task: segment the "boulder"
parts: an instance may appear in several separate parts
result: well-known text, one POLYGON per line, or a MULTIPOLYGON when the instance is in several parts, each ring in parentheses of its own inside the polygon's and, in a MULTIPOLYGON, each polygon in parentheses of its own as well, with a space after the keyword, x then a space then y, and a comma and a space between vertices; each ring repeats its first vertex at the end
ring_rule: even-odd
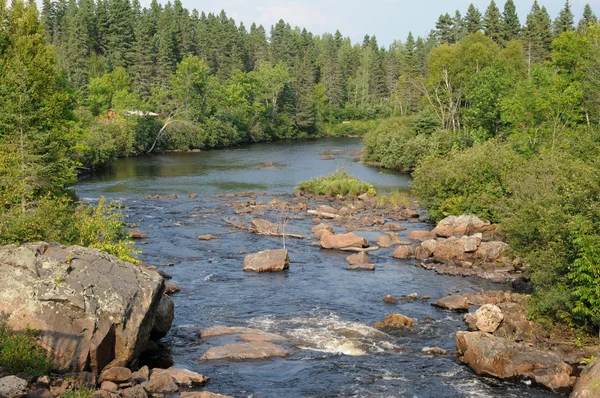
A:
POLYGON ((11 245, 0 247, 0 311, 10 314, 7 320, 9 325, 16 330, 23 330, 28 327, 42 331, 38 338, 40 345, 47 351, 58 370, 81 372, 89 367, 96 375, 111 361, 133 366, 150 338, 156 310, 163 295, 164 281, 158 273, 147 268, 122 261, 99 250, 76 246, 68 247, 56 244, 32 243, 20 246, 11 245))
POLYGON ((253 232, 260 234, 269 235, 276 235, 281 233, 281 229, 279 225, 266 220, 260 219, 256 219, 250 221, 252 228, 253 232))
POLYGON ((132 372, 129 368, 121 367, 113 367, 103 371, 100 375, 99 380, 98 378, 98 383, 103 383, 104 381, 108 381, 117 383, 121 383, 129 381, 132 376, 132 372))
POLYGON ((477 330, 488 333, 494 333, 498 328, 502 322, 504 318, 504 316, 500 308, 495 305, 490 304, 486 304, 479 308, 475 313, 475 326, 477 330))
POLYGON ((440 221, 433 231, 437 236, 447 238, 452 236, 459 237, 464 235, 468 236, 477 233, 481 233, 489 231, 490 227, 490 223, 483 222, 482 220, 475 216, 471 215, 462 215, 460 216, 450 216, 440 221))
POLYGON ((374 327, 378 329, 387 328, 411 328, 414 324, 414 319, 408 317, 401 314, 390 314, 382 321, 374 323, 374 327))
POLYGON ((414 230, 409 233, 408 238, 410 240, 416 240, 423 241, 431 239, 433 239, 437 236, 432 231, 420 230, 414 230))
POLYGON ((326 235, 321 238, 320 243, 321 247, 327 249, 336 249, 359 248, 365 248, 369 246, 368 240, 351 232, 346 234, 332 235, 326 235))
POLYGON ((206 234, 204 235, 200 235, 198 238, 198 240, 203 241, 208 241, 216 239, 221 239, 217 236, 215 236, 210 234, 206 234))
POLYGON ((171 298, 167 295, 163 294, 155 313, 154 323, 153 328, 151 333, 153 339, 159 339, 166 336, 168 332, 171 328, 174 318, 174 304, 171 298))
POLYGON ((425 260, 430 258, 432 254, 431 252, 427 250, 420 246, 416 248, 415 251, 414 255, 416 259, 421 260, 425 260))
POLYGON ((265 359, 273 357, 285 357, 289 354, 285 349, 277 345, 267 342, 253 342, 251 343, 240 343, 232 344, 210 348, 200 359, 201 361, 210 360, 252 360, 265 359))
POLYGON ((442 308, 451 310, 464 311, 468 311, 469 305, 467 297, 458 295, 450 295, 443 298, 432 304, 433 305, 442 308))
POLYGON ((415 250, 412 246, 402 245, 397 248, 392 255, 393 258, 400 259, 408 259, 413 258, 415 254, 415 250))
POLYGON ((103 381, 100 386, 101 390, 107 391, 111 393, 116 393, 118 390, 118 386, 116 383, 109 381, 103 381))
POLYGON ((187 387, 191 387, 195 385, 203 385, 210 381, 209 378, 201 374, 182 368, 171 367, 167 369, 153 369, 152 374, 153 376, 164 372, 168 373, 179 386, 187 387))
POLYGON ((172 376, 167 372, 152 372, 150 379, 146 382, 142 383, 141 385, 148 393, 153 395, 158 394, 171 394, 179 391, 179 389, 172 376))
POLYGON ((573 385, 575 379, 572 375, 573 371, 572 367, 563 361, 556 353, 549 351, 543 351, 483 332, 468 332, 458 331, 456 337, 456 343, 461 362, 471 367, 476 374, 496 377, 505 380, 529 379, 554 391, 568 391, 573 385))
POLYGON ((318 225, 311 228, 311 232, 316 233, 319 231, 324 230, 325 230, 331 233, 332 234, 334 234, 335 231, 333 227, 322 223, 318 225))
POLYGON ((122 398, 147 398, 148 396, 145 389, 140 385, 139 385, 131 387, 122 390, 121 393, 122 398))
POLYGON ((581 374, 569 398, 595 398, 600 397, 600 358, 596 357, 592 362, 587 365, 581 374))
POLYGON ((13 375, 0 378, 0 398, 20 398, 24 397, 27 393, 27 388, 28 384, 27 381, 16 376, 13 375))
POLYGON ((164 294, 171 295, 180 292, 181 290, 178 285, 173 282, 166 282, 165 285, 164 294))
POLYGON ((246 256, 243 264, 243 268, 245 272, 254 271, 259 273, 266 272, 278 272, 289 268, 290 261, 287 249, 279 249, 277 250, 267 250, 246 256))
POLYGON ((370 260, 368 254, 364 252, 359 253, 353 254, 347 257, 346 260, 349 264, 350 265, 369 264, 370 260))
POLYGON ((483 261, 496 261, 500 259, 506 255, 509 249, 509 245, 507 243, 498 241, 491 242, 482 242, 475 253, 475 257, 483 261))
POLYGON ((380 236, 375 239, 376 244, 381 248, 389 248, 394 246, 403 244, 405 242, 402 242, 397 233, 391 232, 380 236))
POLYGON ((319 229, 321 230, 317 230, 314 234, 315 239, 320 240, 326 235, 332 235, 332 231, 331 233, 328 229, 319 229))
POLYGON ((385 296, 383 300, 386 304, 398 304, 398 300, 389 294, 385 296))

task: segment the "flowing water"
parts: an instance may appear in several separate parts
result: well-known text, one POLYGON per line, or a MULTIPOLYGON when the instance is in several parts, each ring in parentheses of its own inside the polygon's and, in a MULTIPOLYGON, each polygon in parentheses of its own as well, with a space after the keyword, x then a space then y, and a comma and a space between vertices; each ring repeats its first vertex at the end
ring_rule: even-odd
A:
MULTIPOLYGON (((442 276, 415 266, 414 261, 398 261, 389 257, 393 249, 383 249, 369 255, 378 268, 373 272, 346 271, 345 254, 319 250, 305 240, 285 240, 291 259, 290 270, 276 274, 244 273, 241 266, 245 253, 282 247, 281 239, 254 235, 247 232, 232 232, 221 219, 232 216, 233 209, 215 195, 250 190, 267 192, 259 201, 286 200, 299 181, 326 174, 342 165, 355 175, 374 184, 380 193, 410 186, 407 177, 352 162, 361 146, 359 140, 337 139, 259 144, 241 148, 193 153, 179 153, 119 160, 114 169, 82 181, 76 188, 80 197, 91 202, 102 196, 121 202, 128 221, 151 236, 142 247, 142 260, 172 275, 182 291, 173 296, 176 312, 173 328, 164 340, 175 364, 208 375, 212 380, 206 390, 240 397, 561 397, 523 382, 510 383, 476 376, 454 356, 456 331, 465 329, 461 314, 440 310, 421 300, 393 306, 381 302, 386 293, 398 297, 416 292, 435 300, 453 292, 469 293, 506 287, 477 279, 442 276), (197 337, 199 330, 215 325, 251 327, 284 335, 294 347, 287 358, 244 362, 201 362, 197 361, 212 344, 197 337), (374 330, 371 325, 393 311, 416 319, 414 330, 390 335, 374 330), (421 354, 421 348, 434 345, 448 350, 448 356, 436 357, 421 354), (179 199, 145 199, 149 195, 177 194, 179 199), (197 241, 200 234, 213 234, 223 238, 211 241, 197 241), (321 160, 322 154, 333 154, 336 160, 321 160), (188 199, 189 193, 199 193, 199 199, 188 199)), ((308 217, 304 220, 291 220, 288 227, 307 236, 312 223, 308 217)), ((404 237, 412 230, 431 226, 404 223, 408 229, 399 234, 404 237)), ((371 240, 379 234, 372 232, 356 232, 371 240)))

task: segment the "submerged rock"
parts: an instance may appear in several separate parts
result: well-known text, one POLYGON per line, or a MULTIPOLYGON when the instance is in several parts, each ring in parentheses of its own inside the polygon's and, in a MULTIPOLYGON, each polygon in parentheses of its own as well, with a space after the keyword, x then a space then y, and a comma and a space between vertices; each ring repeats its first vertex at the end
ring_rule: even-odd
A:
POLYGON ((290 261, 287 249, 279 249, 277 250, 267 250, 246 256, 243 265, 244 271, 254 271, 259 273, 266 272, 278 272, 289 268, 290 261))
POLYGON ((24 330, 27 326, 42 331, 38 338, 42 347, 49 353, 58 370, 79 372, 88 368, 97 374, 110 362, 134 365, 149 340, 159 302, 163 296, 164 282, 159 274, 147 268, 122 261, 97 249, 42 243, 33 243, 20 246, 11 245, 0 247, 0 311, 9 314, 8 324, 16 330, 24 330))
POLYGON ((482 332, 465 332, 459 331, 456 336, 456 344, 461 361, 471 367, 476 374, 493 376, 505 380, 529 379, 552 390, 559 391, 568 391, 573 385, 575 378, 571 376, 573 372, 572 367, 560 359, 558 355, 552 352, 539 350, 482 332))

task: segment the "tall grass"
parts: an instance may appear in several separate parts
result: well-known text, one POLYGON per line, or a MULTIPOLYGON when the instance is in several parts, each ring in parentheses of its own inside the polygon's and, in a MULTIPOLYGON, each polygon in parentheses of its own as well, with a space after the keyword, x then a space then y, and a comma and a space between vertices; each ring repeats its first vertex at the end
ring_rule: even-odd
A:
POLYGON ((372 184, 364 182, 357 178, 351 175, 348 171, 343 168, 339 168, 334 172, 326 176, 322 176, 301 182, 297 185, 296 189, 307 192, 319 195, 338 195, 347 196, 345 195, 356 196, 361 195, 366 193, 370 196, 376 196, 376 191, 372 184))

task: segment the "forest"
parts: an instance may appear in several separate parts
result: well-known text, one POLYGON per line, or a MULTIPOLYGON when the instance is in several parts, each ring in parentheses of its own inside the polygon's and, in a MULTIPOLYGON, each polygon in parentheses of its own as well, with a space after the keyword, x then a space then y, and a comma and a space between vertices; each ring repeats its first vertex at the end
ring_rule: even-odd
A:
POLYGON ((507 0, 502 9, 492 0, 483 12, 474 7, 441 15, 427 38, 409 36, 383 49, 373 35, 356 44, 340 33, 316 35, 282 21, 269 28, 238 23, 222 12, 218 15, 186 10, 179 0, 142 8, 138 0, 45 0, 39 12, 34 2, 0 0, 0 237, 0 243, 46 240, 97 247, 128 259, 134 259, 117 207, 102 201, 97 207, 80 206, 70 188, 80 173, 111 165, 118 157, 175 149, 208 149, 269 140, 352 135, 364 135, 365 161, 412 174, 416 194, 435 222, 448 215, 470 213, 500 224, 516 256, 527 265, 535 289, 531 316, 596 331, 600 325, 600 83, 600 31, 592 8, 588 4, 577 22, 568 1, 555 20, 537 0, 526 17, 520 20, 513 0, 507 0))

